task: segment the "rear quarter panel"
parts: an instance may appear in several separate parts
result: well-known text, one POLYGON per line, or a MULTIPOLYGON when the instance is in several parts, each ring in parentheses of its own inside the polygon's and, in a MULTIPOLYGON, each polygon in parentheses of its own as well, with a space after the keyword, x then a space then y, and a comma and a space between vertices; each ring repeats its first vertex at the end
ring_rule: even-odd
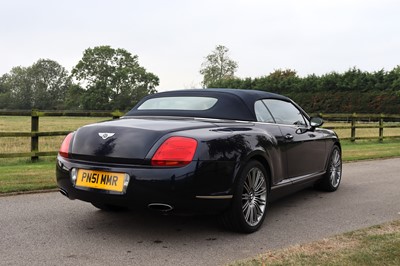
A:
MULTIPOLYGON (((201 175, 209 177, 201 182, 205 184, 212 182, 219 182, 228 189, 231 188, 240 169, 250 160, 258 160, 264 165, 270 176, 272 183, 277 183, 282 180, 285 172, 281 150, 275 137, 264 130, 257 128, 254 124, 250 123, 246 125, 232 126, 225 126, 213 128, 188 130, 167 134, 158 141, 150 151, 147 157, 149 161, 159 145, 171 136, 182 136, 194 138, 198 141, 198 147, 193 160, 197 161, 203 165, 199 169, 206 170, 211 172, 214 170, 206 168, 207 162, 218 161, 227 167, 224 172, 229 173, 227 176, 217 178, 214 174, 206 175, 201 175)), ((216 164, 209 164, 210 166, 216 164)))

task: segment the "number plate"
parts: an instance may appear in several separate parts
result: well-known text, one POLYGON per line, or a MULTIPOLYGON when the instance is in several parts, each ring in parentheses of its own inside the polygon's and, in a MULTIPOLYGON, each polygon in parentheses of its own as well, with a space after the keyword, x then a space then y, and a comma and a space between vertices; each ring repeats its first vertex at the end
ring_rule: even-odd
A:
POLYGON ((92 188, 110 191, 123 192, 125 178, 126 174, 124 173, 120 173, 108 172, 89 170, 83 169, 79 169, 76 182, 76 186, 79 187, 92 188))

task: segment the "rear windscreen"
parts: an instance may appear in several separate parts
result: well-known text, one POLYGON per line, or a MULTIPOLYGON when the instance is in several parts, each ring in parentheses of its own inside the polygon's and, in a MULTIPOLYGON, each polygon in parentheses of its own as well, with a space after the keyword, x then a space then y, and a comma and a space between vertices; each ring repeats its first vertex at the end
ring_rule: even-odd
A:
POLYGON ((203 97, 181 96, 175 97, 165 97, 153 98, 146 101, 141 104, 137 109, 140 110, 194 110, 198 111, 207 110, 213 107, 217 103, 218 99, 211 97, 203 97))

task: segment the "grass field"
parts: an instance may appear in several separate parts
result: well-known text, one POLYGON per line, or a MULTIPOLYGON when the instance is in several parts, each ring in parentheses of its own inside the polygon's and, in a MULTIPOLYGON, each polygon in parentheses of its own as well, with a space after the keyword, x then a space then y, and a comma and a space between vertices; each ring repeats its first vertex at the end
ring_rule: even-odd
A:
POLYGON ((353 142, 349 141, 341 141, 342 147, 343 159, 345 162, 359 160, 374 159, 396 157, 400 157, 400 139, 395 139, 391 140, 385 140, 384 142, 380 142, 376 140, 366 140, 353 142))
POLYGON ((400 265, 400 219, 389 223, 351 232, 310 243, 301 245, 297 245, 284 249, 273 251, 260 255, 259 257, 233 263, 231 266, 258 266, 265 265, 273 266, 284 265, 316 265, 328 265, 332 266, 353 265, 400 265))
MULTIPOLYGON (((112 118, 96 117, 41 117, 39 121, 39 131, 72 131, 84 125, 97 122, 111 119, 112 118)), ((19 116, 21 117, 13 116, 0 116, 0 132, 30 132, 31 127, 30 117, 19 116)), ((0 137, 0 153, 30 152, 30 137, 0 137)), ((58 149, 64 137, 65 136, 57 136, 53 137, 40 137, 39 142, 39 151, 54 151, 58 149)))
MULTIPOLYGON (((377 128, 357 128, 356 131, 356 137, 373 137, 378 138, 379 134, 379 129, 377 128)), ((396 123, 388 122, 383 124, 385 125, 383 126, 399 126, 399 127, 395 128, 384 128, 383 135, 385 137, 387 137, 400 136, 400 129, 400 123, 396 123)), ((337 128, 339 129, 335 129, 335 131, 341 139, 342 138, 350 138, 351 136, 351 131, 349 128, 345 129, 341 129, 337 128)), ((325 127, 347 127, 351 126, 351 123, 338 122, 332 123, 334 122, 327 122, 322 126, 325 127)), ((379 122, 371 122, 367 123, 363 122, 358 122, 360 123, 356 123, 356 126, 379 126, 379 122)))
POLYGON ((46 160, 36 163, 30 163, 29 161, 23 162, 23 161, 16 163, 9 163, 5 165, 0 165, 0 193, 17 192, 39 190, 47 189, 51 189, 56 187, 55 173, 55 159, 50 160, 46 160))

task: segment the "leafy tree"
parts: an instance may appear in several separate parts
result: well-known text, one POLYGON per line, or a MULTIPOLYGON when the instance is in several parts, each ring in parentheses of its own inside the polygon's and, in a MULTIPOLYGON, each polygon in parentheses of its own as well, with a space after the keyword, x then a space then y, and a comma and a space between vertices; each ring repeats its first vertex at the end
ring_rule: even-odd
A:
POLYGON ((8 95, 7 98, 10 101, 7 107, 14 109, 30 109, 34 108, 39 109, 56 109, 61 106, 65 98, 65 93, 70 85, 71 83, 68 77, 68 72, 61 65, 54 61, 47 59, 41 59, 29 67, 15 67, 11 69, 10 73, 3 75, 1 79, 3 90, 7 90, 8 95))
POLYGON ((298 89, 299 83, 299 79, 295 70, 287 69, 284 70, 278 69, 276 70, 275 70, 266 77, 267 81, 267 86, 262 89, 265 90, 272 90, 273 92, 280 93, 288 92, 293 91, 297 91, 298 89))
POLYGON ((388 88, 386 89, 391 89, 397 92, 400 97, 400 65, 398 65, 389 72, 387 74, 385 77, 385 80, 388 84, 388 88))
POLYGON ((299 89, 300 92, 314 92, 318 91, 320 78, 314 74, 312 74, 305 77, 300 80, 299 89))
POLYGON ((11 98, 11 92, 8 86, 7 87, 5 83, 7 74, 0 77, 0 109, 6 109, 10 106, 11 98))
POLYGON ((204 61, 201 66, 200 72, 203 76, 203 82, 202 80, 203 87, 210 87, 211 84, 215 83, 220 80, 230 79, 234 78, 234 74, 238 67, 237 63, 229 58, 229 49, 222 45, 218 45, 212 53, 206 56, 204 61))
POLYGON ((9 92, 9 96, 11 101, 9 104, 9 108, 16 109, 32 109, 32 95, 33 93, 32 88, 31 77, 29 68, 23 67, 18 66, 11 69, 10 73, 5 74, 2 78, 3 80, 3 84, 9 92))
POLYGON ((60 109, 60 108, 65 100, 66 93, 68 89, 72 84, 70 79, 69 74, 65 68, 55 61, 47 59, 40 59, 30 67, 29 72, 30 77, 32 82, 32 89, 33 93, 32 98, 32 107, 39 109, 60 109))
POLYGON ((64 102, 62 110, 63 109, 73 110, 76 109, 83 109, 82 106, 82 101, 85 91, 83 88, 76 84, 71 84, 66 93, 65 101, 64 102))
POLYGON ((72 77, 76 79, 85 90, 82 96, 82 108, 96 110, 105 110, 116 109, 125 110, 131 107, 139 101, 142 97, 156 92, 155 88, 159 83, 159 78, 139 65, 138 60, 138 56, 134 55, 123 49, 114 49, 109 46, 97 46, 99 47, 89 48, 84 51, 83 57, 74 68, 72 71, 72 77))

